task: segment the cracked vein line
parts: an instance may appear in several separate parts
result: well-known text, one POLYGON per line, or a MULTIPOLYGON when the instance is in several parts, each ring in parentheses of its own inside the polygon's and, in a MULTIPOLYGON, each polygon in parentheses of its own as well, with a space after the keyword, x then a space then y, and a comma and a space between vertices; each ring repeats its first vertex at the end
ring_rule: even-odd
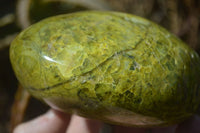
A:
MULTIPOLYGON (((90 73, 95 70, 98 69, 99 66, 101 66, 111 59, 117 55, 122 54, 124 52, 130 51, 136 49, 138 45, 144 41, 145 40, 148 33, 148 32, 146 32, 144 38, 141 38, 136 44, 134 48, 127 49, 116 52, 114 52, 114 54, 109 57, 104 61, 102 62, 94 68, 91 70, 82 74, 74 76, 71 78, 67 80, 60 83, 54 84, 56 85, 49 86, 45 88, 43 88, 37 89, 33 87, 29 87, 30 90, 37 91, 44 91, 49 90, 64 84, 72 81, 75 79, 77 78, 75 77, 83 76, 89 73, 90 73)), ((148 31, 149 28, 147 28, 147 31, 148 31)))

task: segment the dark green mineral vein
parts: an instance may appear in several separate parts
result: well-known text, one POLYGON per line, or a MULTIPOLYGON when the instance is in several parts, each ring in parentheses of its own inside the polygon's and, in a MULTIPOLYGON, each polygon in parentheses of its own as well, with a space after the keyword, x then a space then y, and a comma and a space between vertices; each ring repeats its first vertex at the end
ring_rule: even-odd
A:
POLYGON ((83 73, 84 74, 74 76, 67 80, 60 83, 58 83, 54 85, 43 88, 38 89, 33 87, 28 88, 35 91, 43 91, 47 90, 52 89, 59 86, 67 83, 72 81, 78 77, 83 76, 89 73, 90 73, 98 68, 98 67, 103 65, 107 62, 114 57, 118 55, 123 54, 123 52, 126 52, 136 49, 138 45, 144 41, 148 32, 148 28, 147 31, 145 34, 144 38, 141 38, 136 44, 134 48, 127 49, 116 52, 105 60, 105 61, 102 62, 94 68, 87 72, 83 73))

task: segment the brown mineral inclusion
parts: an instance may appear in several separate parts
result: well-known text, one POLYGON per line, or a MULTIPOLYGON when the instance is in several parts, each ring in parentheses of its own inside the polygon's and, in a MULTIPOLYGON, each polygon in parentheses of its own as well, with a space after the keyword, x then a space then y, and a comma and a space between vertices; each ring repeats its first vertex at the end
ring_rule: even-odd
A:
POLYGON ((59 110, 80 115, 85 117, 97 119, 113 124, 144 127, 159 126, 165 126, 180 122, 194 114, 199 106, 200 100, 200 59, 197 53, 187 46, 180 40, 161 27, 147 20, 133 15, 114 12, 108 12, 88 11, 51 17, 33 25, 19 34, 13 42, 10 48, 10 57, 13 68, 19 81, 29 92, 40 100, 44 101, 52 107, 59 110))

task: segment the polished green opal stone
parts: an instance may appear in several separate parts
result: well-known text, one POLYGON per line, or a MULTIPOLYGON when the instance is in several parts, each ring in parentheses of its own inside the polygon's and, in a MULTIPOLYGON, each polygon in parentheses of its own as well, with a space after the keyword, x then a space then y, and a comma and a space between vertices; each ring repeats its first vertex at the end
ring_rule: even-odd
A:
POLYGON ((114 12, 107 12, 89 11, 51 17, 35 24, 20 33, 12 43, 10 50, 10 57, 13 68, 18 79, 24 88, 26 88, 31 94, 45 102, 54 108, 63 111, 80 115, 85 117, 97 119, 114 124, 143 127, 160 126, 165 126, 180 122, 194 114, 199 106, 200 100, 200 56, 176 37, 161 27, 147 20, 133 15, 114 12))

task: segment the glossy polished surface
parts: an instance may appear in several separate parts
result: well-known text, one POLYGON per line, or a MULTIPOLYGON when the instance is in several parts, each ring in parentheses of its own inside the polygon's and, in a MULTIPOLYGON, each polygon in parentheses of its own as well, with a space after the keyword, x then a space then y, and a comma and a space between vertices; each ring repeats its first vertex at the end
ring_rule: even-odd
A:
POLYGON ((13 41, 10 50, 10 58, 17 77, 21 84, 34 96, 44 101, 52 107, 66 112, 75 113, 83 116, 102 120, 109 123, 124 125, 145 127, 154 126, 170 125, 181 121, 189 117, 196 111, 200 101, 200 59, 198 55, 181 41, 161 27, 149 21, 133 15, 113 12, 96 12, 83 12, 51 17, 33 25, 19 34, 17 38, 13 41))

